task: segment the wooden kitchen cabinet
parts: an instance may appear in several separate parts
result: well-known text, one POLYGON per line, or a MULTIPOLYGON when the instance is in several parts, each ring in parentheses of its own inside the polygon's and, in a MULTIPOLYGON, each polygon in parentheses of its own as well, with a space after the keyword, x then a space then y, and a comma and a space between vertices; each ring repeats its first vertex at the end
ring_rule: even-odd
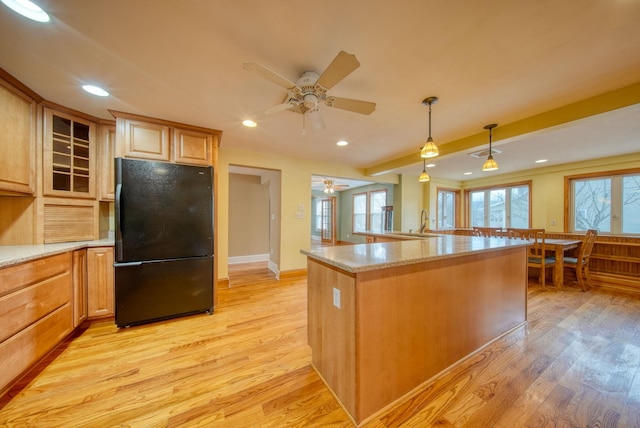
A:
POLYGON ((72 276, 72 257, 70 251, 61 254, 43 258, 0 269, 0 359, 2 366, 0 373, 0 393, 42 358, 73 330, 72 276))
POLYGON ((116 126, 113 124, 100 123, 99 128, 99 142, 98 146, 99 172, 98 199, 101 201, 114 201, 115 178, 114 167, 116 126))
POLYGON ((88 198, 95 199, 96 191, 96 183, 95 162, 96 155, 95 146, 96 124, 90 121, 65 112, 58 111, 45 107, 44 112, 43 178, 43 195, 48 196, 55 196, 69 198, 88 198))
POLYGON ((68 199, 62 198, 41 198, 42 210, 43 233, 44 243, 56 243, 95 240, 100 238, 99 221, 99 203, 95 200, 68 199))
POLYGON ((73 303, 73 326, 74 328, 80 325, 88 317, 87 310, 88 307, 87 302, 87 249, 82 249, 73 251, 72 259, 73 303))
POLYGON ((217 136, 213 134, 186 129, 179 128, 175 128, 173 134, 173 146, 175 159, 176 163, 199 165, 205 166, 212 165, 213 148, 217 146, 217 136), (216 139, 216 143, 214 145, 214 139, 216 139))
POLYGON ((150 122, 129 117, 127 118, 118 118, 117 121, 119 145, 121 144, 122 157, 161 161, 170 161, 170 127, 163 124, 150 122))
POLYGON ((0 194, 18 195, 25 194, 34 195, 36 190, 35 184, 36 180, 36 135, 37 105, 33 99, 7 82, 0 78, 0 194))
POLYGON ((168 121, 161 119, 110 110, 111 114, 116 118, 116 129, 115 156, 119 157, 152 160, 204 166, 216 166, 217 158, 217 151, 220 141, 221 131, 168 121))
POLYGON ((88 318, 97 318, 111 316, 115 315, 114 292, 114 270, 113 266, 114 258, 114 252, 113 247, 96 247, 87 249, 88 314, 88 318))

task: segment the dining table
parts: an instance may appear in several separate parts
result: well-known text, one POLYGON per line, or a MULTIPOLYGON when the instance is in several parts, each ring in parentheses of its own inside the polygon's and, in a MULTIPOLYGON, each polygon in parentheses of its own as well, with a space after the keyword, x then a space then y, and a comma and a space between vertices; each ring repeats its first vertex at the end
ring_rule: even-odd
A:
POLYGON ((545 239, 545 250, 554 251, 555 259, 556 260, 554 272, 553 283, 557 288, 561 288, 563 286, 564 276, 564 252, 568 250, 579 248, 582 242, 580 239, 545 239))

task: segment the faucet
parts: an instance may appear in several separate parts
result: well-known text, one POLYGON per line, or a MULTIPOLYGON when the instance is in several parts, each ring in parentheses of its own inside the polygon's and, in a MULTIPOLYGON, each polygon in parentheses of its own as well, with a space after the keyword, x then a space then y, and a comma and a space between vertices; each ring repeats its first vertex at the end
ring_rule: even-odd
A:
POLYGON ((422 233, 427 229, 428 225, 429 217, 426 209, 422 209, 420 217, 420 222, 421 224, 420 229, 420 233, 422 233))

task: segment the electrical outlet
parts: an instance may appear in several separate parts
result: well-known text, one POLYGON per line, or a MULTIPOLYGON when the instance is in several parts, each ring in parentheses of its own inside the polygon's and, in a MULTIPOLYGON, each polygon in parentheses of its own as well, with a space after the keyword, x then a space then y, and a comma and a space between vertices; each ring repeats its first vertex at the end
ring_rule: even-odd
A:
POLYGON ((556 226, 556 219, 551 219, 551 224, 552 226, 556 226))
POLYGON ((333 290, 333 305, 338 308, 341 308, 341 295, 340 290, 334 287, 333 290))

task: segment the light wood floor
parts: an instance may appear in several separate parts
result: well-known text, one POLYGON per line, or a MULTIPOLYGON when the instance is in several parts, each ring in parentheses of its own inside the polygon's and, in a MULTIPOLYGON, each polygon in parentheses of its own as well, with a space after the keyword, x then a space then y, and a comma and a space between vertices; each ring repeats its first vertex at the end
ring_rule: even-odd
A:
MULTIPOLYGON (((0 426, 57 427, 343 427, 352 426, 345 413, 310 366, 310 351, 306 341, 306 279, 276 281, 268 280, 220 290, 220 304, 212 316, 200 315, 118 331, 112 322, 96 322, 54 354, 55 358, 27 385, 20 385, 0 402, 0 426)), ((365 426, 370 427, 626 427, 640 427, 640 298, 595 289, 585 293, 572 288, 544 291, 532 282, 529 293, 529 323, 476 354, 461 365, 425 387, 419 393, 365 426)))
POLYGON ((241 285, 245 285, 264 282, 264 281, 275 280, 276 276, 273 272, 268 269, 268 262, 253 262, 249 263, 231 264, 228 266, 229 286, 232 287, 241 285))

